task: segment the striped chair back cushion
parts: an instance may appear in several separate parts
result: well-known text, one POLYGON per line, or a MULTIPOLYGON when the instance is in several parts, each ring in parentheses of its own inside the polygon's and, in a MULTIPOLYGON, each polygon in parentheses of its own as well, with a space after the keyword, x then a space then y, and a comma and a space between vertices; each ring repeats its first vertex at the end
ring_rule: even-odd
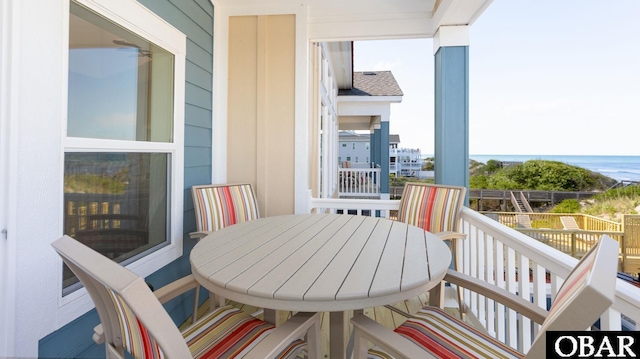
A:
POLYGON ((246 184, 240 185, 218 186, 198 186, 193 188, 194 205, 196 208, 196 222, 198 231, 215 231, 227 226, 259 218, 259 213, 255 196, 252 189, 251 185, 246 184))
POLYGON ((464 189, 460 187, 442 187, 436 186, 416 185, 407 183, 404 190, 401 201, 398 220, 424 229, 432 233, 457 230, 457 221, 464 195, 464 189))
POLYGON ((163 353, 156 341, 148 332, 144 325, 138 319, 126 302, 114 291, 107 288, 114 305, 119 316, 120 328, 124 349, 130 353, 135 359, 149 359, 164 358, 163 353))

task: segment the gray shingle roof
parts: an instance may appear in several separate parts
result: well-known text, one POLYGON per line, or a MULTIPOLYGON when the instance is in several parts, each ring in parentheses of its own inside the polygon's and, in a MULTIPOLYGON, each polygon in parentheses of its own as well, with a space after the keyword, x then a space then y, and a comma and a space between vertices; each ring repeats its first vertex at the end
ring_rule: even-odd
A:
POLYGON ((353 72, 353 88, 351 89, 339 90, 339 96, 403 96, 403 93, 395 79, 391 71, 368 71, 364 72, 353 72))

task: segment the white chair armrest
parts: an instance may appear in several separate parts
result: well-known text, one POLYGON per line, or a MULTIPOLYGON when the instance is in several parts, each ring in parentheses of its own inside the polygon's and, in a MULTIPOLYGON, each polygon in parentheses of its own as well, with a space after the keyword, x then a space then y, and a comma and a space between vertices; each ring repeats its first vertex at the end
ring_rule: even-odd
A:
POLYGON ((466 234, 452 231, 447 231, 443 232, 435 233, 436 236, 443 240, 465 239, 466 239, 467 235, 466 234))
POLYGON ((213 232, 203 231, 197 231, 195 232, 191 232, 189 235, 191 239, 195 239, 199 240, 203 238, 213 232))
MULTIPOLYGON (((470 290, 491 299, 503 304, 537 323, 542 323, 548 314, 546 310, 506 290, 486 282, 451 269, 449 269, 446 274, 444 280, 470 290)), ((430 295, 430 298, 437 299, 437 295, 430 295)), ((430 301, 430 305, 439 305, 430 301)))
POLYGON ((186 276, 168 284, 160 288, 154 292, 157 299, 163 304, 176 297, 183 294, 189 290, 198 289, 199 284, 191 274, 186 276))

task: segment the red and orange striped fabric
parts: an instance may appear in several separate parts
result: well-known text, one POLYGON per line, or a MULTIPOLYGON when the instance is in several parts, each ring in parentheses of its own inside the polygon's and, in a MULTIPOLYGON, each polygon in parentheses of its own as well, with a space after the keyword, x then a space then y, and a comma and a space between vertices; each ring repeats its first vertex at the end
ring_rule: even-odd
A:
MULTIPOLYGON (((275 327, 268 323, 251 316, 232 306, 224 306, 216 309, 182 334, 183 335, 192 354, 193 358, 203 359, 216 358, 241 358, 271 332, 275 327)), ((283 352, 283 357, 299 353, 298 349, 307 344, 302 341, 294 341, 283 352)))
POLYGON ((407 183, 403 193, 399 211, 399 216, 398 220, 424 229, 432 233, 457 230, 457 221, 464 197, 465 191, 463 187, 448 187, 432 185, 416 184, 407 183))
POLYGON ((137 317, 123 299, 116 293, 109 289, 108 291, 119 316, 120 324, 120 329, 122 334, 123 348, 127 351, 136 359, 149 359, 164 358, 162 351, 157 343, 137 317))
POLYGON ((256 198, 250 184, 241 184, 239 185, 209 186, 194 186, 192 191, 196 216, 197 231, 215 231, 227 226, 259 218, 259 213, 256 198))
MULTIPOLYGON (((439 358, 485 358, 489 359, 506 358, 523 358, 524 355, 465 323, 458 320, 437 307, 425 307, 396 329, 395 332, 403 336, 431 354, 439 358)), ((389 354, 377 348, 369 350, 368 359, 383 359, 392 358, 389 354)))
MULTIPOLYGON (((233 306, 224 306, 217 309, 200 319, 197 323, 186 330, 183 334, 193 358, 202 359, 208 359, 241 358, 263 339, 275 328, 273 325, 246 314, 233 306)), ((110 290, 109 292, 114 304, 118 311, 124 349, 137 359, 149 359, 164 358, 163 352, 156 342, 123 299, 117 294, 110 290)), ((298 339, 291 342, 276 358, 295 358, 307 344, 302 340, 298 339)))

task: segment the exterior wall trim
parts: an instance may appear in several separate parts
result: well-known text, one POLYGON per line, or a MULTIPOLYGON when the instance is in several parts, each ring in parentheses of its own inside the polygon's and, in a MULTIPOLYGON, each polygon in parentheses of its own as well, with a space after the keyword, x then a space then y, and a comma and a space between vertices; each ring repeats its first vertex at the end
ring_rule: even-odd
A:
POLYGON ((20 6, 20 0, 7 0, 0 3, 0 154, 0 183, 4 184, 0 189, 0 231, 7 231, 0 234, 0 288, 3 288, 0 298, 0 357, 10 357, 15 356, 15 331, 12 324, 16 322, 16 307, 17 303, 16 292, 17 281, 11 279, 16 277, 16 247, 15 242, 16 212, 10 210, 16 203, 16 183, 17 145, 16 141, 19 123, 11 120, 16 117, 16 110, 18 102, 18 78, 20 62, 18 55, 19 32, 14 20, 18 17, 20 6))

